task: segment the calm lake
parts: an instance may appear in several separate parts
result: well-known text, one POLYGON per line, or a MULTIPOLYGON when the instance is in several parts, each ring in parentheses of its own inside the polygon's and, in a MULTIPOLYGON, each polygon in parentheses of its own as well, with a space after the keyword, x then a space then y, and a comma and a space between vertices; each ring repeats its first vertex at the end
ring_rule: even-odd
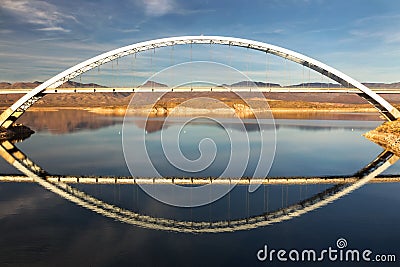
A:
MULTIPOLYGON (((272 261, 259 261, 256 253, 266 245, 271 249, 299 250, 312 249, 319 251, 332 247, 337 249, 337 239, 344 238, 347 242, 347 248, 362 250, 369 249, 375 254, 395 254, 399 261, 400 216, 396 209, 400 203, 400 182, 369 183, 329 204, 296 217, 262 227, 223 233, 183 233, 135 226, 107 217, 71 202, 34 183, 1 182, 0 187, 0 266, 264 266, 307 266, 312 262, 279 261, 276 257, 272 261)), ((268 177, 302 177, 351 176, 372 162, 384 149, 361 136, 383 122, 374 114, 319 114, 299 119, 289 115, 276 117, 274 128, 268 120, 260 121, 267 126, 259 128, 253 119, 245 119, 244 128, 227 118, 221 118, 219 123, 203 118, 192 121, 180 128, 182 118, 171 119, 164 127, 165 136, 174 136, 178 132, 183 156, 193 161, 216 148, 216 155, 211 165, 198 172, 185 172, 169 163, 161 151, 163 118, 152 118, 146 123, 143 117, 124 117, 98 115, 84 111, 63 110, 56 112, 28 112, 21 120, 36 131, 33 136, 15 145, 29 158, 51 175, 90 176, 131 176, 125 160, 122 140, 124 123, 129 129, 129 137, 133 139, 145 132, 146 148, 153 164, 162 177, 219 177, 229 161, 232 142, 239 142, 247 136, 249 141, 249 161, 242 173, 237 166, 238 176, 250 177, 255 171, 260 150, 259 137, 261 129, 268 133, 276 132, 276 150, 268 177), (214 145, 199 149, 199 143, 206 138, 213 140, 214 145), (229 139, 229 133, 233 133, 236 139, 229 139)), ((188 208, 176 207, 159 202, 146 194, 139 185, 132 184, 71 184, 77 189, 106 203, 140 214, 147 215, 159 221, 163 219, 192 222, 232 221, 249 218, 293 205, 332 188, 335 184, 310 184, 274 184, 262 185, 254 192, 249 192, 247 185, 238 185, 220 199, 208 205, 188 208)), ((365 266, 366 262, 330 261, 325 257, 323 266, 365 266)), ((0 157, 1 176, 22 174, 0 157)), ((146 168, 140 168, 142 156, 139 156, 133 175, 140 177, 153 177, 153 172, 146 168)), ((396 162, 385 171, 383 175, 400 175, 400 163, 396 162)), ((266 135, 264 142, 271 148, 271 135, 266 135)), ((167 146, 177 138, 167 138, 163 140, 167 146)), ((381 266, 397 266, 396 263, 384 262, 381 266)), ((163 185, 151 185, 155 191, 163 185)), ((234 167, 242 162, 233 160, 234 167)))

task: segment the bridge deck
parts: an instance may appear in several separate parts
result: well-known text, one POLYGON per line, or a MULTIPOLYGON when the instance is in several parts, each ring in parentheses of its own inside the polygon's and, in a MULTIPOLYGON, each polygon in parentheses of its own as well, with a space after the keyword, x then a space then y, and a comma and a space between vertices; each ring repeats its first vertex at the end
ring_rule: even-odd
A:
MULTIPOLYGON (((359 94, 360 90, 353 88, 303 88, 281 87, 252 87, 254 88, 244 87, 210 87, 204 86, 200 87, 181 87, 177 88, 157 87, 152 88, 150 87, 135 87, 105 88, 101 87, 99 88, 66 88, 48 89, 44 90, 44 94, 65 93, 91 93, 98 92, 109 93, 116 92, 120 93, 143 92, 220 92, 260 92, 283 93, 342 93, 359 94)), ((31 91, 33 89, 19 89, 1 89, 0 94, 25 94, 31 91)), ((373 89, 371 90, 378 94, 400 94, 400 89, 390 89, 373 89)))
MULTIPOLYGON (((70 184, 155 184, 164 185, 168 184, 183 185, 204 185, 209 184, 228 185, 232 184, 245 185, 250 185, 250 179, 217 178, 219 179, 205 178, 143 178, 121 177, 111 177, 65 176, 49 176, 45 178, 50 182, 62 182, 70 184)), ((317 184, 344 184, 353 183, 359 180, 359 177, 343 176, 329 176, 327 177, 292 177, 259 179, 255 178, 251 179, 251 183, 260 183, 266 185, 274 185, 317 184)), ((5 175, 0 177, 0 182, 34 182, 34 179, 26 176, 16 175, 5 175)), ((370 181, 373 183, 387 183, 400 182, 400 176, 379 176, 370 181)))

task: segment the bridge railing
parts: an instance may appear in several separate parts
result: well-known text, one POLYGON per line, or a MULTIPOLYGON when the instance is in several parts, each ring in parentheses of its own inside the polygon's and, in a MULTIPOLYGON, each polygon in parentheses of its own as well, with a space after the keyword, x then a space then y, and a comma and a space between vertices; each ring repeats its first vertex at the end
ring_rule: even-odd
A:
MULTIPOLYGON (((88 88, 86 87, 74 88, 59 88, 53 89, 49 88, 43 91, 46 94, 52 94, 59 93, 63 94, 78 93, 108 93, 117 92, 121 93, 144 92, 231 92, 252 92, 250 91, 259 92, 284 93, 338 93, 359 94, 360 90, 353 88, 326 88, 320 87, 309 88, 279 87, 230 87, 208 86, 204 86, 200 87, 181 87, 177 88, 159 87, 101 87, 88 88)), ((400 94, 400 89, 388 88, 377 88, 371 90, 374 92, 380 94, 400 94)), ((17 89, 1 89, 0 94, 25 94, 31 91, 31 89, 17 89)))

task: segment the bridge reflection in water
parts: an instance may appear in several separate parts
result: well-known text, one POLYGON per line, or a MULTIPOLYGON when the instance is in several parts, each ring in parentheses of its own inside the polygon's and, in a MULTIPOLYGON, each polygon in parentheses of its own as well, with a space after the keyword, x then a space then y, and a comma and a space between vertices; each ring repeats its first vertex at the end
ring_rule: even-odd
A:
MULTIPOLYGON (((35 182, 50 191, 76 204, 101 215, 125 223, 145 228, 178 232, 201 233, 205 232, 214 233, 253 229, 292 219, 324 206, 346 195, 370 182, 399 182, 399 177, 378 176, 397 161, 399 157, 389 151, 385 150, 366 166, 351 176, 333 177, 295 177, 262 179, 262 184, 289 184, 334 183, 336 184, 316 194, 290 205, 257 215, 244 218, 212 221, 187 221, 151 216, 142 214, 107 203, 80 190, 67 183, 93 183, 132 184, 149 183, 162 185, 168 183, 187 185, 196 185, 210 183, 217 185, 230 184, 233 179, 204 179, 194 178, 190 179, 158 178, 153 179, 118 177, 74 177, 51 175, 31 160, 11 142, 3 141, 0 145, 0 155, 10 164, 22 172, 26 176, 17 176, 7 175, 0 177, 0 181, 15 182, 35 182)), ((249 184, 250 180, 246 179, 240 179, 239 184, 249 184)))

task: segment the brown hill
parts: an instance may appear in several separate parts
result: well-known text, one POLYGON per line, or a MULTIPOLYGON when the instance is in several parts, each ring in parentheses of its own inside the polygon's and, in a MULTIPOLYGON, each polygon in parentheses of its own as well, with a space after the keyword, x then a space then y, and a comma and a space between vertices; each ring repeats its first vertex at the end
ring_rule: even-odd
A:
POLYGON ((147 81, 147 82, 139 86, 142 87, 168 87, 168 85, 160 83, 153 81, 147 81))
MULTIPOLYGON (((130 93, 78 93, 74 94, 49 94, 37 102, 34 107, 123 107, 129 104, 132 94, 130 93)), ((282 107, 286 104, 289 108, 292 102, 317 103, 358 104, 366 104, 365 100, 355 94, 327 93, 264 93, 266 98, 272 100, 280 100, 280 103, 276 102, 271 105, 282 107)), ((215 92, 211 93, 207 92, 191 92, 179 93, 171 92, 164 95, 160 101, 159 105, 167 107, 172 107, 189 99, 204 97, 210 97, 224 101, 226 103, 242 103, 236 94, 227 92, 215 92)), ((0 106, 3 109, 10 106, 23 95, 17 94, 0 95, 0 106)), ((0 83, 0 87, 19 88, 33 88, 41 83, 36 81, 31 83, 26 82, 14 83, 13 84, 5 82, 0 83)), ((104 87, 97 84, 88 84, 73 82, 64 83, 63 87, 104 87)), ((390 102, 396 104, 400 103, 400 94, 381 94, 381 96, 390 102)), ((141 86, 165 87, 167 85, 157 82, 149 81, 141 86)), ((147 98, 150 97, 145 94, 140 97, 141 102, 136 105, 145 105, 149 102, 147 98)), ((243 92, 241 96, 247 98, 253 98, 252 92, 247 95, 243 92)), ((367 83, 372 87, 382 85, 378 83, 367 83)), ((399 86, 400 83, 394 83, 390 86, 399 86)), ((262 82, 258 82, 259 87, 262 82)), ((244 81, 241 84, 248 82, 244 81)), ((306 107, 310 106, 305 104, 306 107)))
POLYGON ((12 83, 4 82, 0 82, 0 89, 8 89, 11 84, 12 83))
MULTIPOLYGON (((11 88, 20 89, 25 89, 34 88, 41 84, 38 80, 34 82, 17 82, 13 83, 5 82, 0 82, 0 89, 13 89, 11 88)), ((262 87, 269 87, 267 86, 276 87, 283 87, 277 83, 269 83, 257 81, 241 81, 232 84, 229 86, 236 87, 241 87, 249 85, 254 85, 262 87)), ((102 85, 94 83, 81 83, 73 81, 68 81, 59 87, 66 88, 77 87, 84 88, 88 88, 95 87, 102 88, 107 87, 102 85)), ((390 83, 364 82, 363 84, 368 87, 375 88, 381 88, 400 89, 400 82, 390 83)), ((330 87, 332 88, 341 86, 340 85, 331 83, 326 83, 312 82, 310 83, 304 83, 286 86, 289 87, 310 87, 314 88, 319 87, 330 87)), ((168 87, 168 85, 161 83, 153 81, 148 81, 139 87, 168 87)), ((226 87, 226 84, 222 85, 226 87)))
POLYGON ((237 82, 230 85, 232 87, 243 87, 250 86, 267 87, 281 87, 281 85, 277 83, 268 83, 256 81, 239 81, 241 82, 237 82))
POLYGON ((0 89, 20 89, 28 89, 33 88, 42 83, 38 82, 17 82, 13 83, 5 82, 0 82, 0 89))
MULTIPOLYGON (((34 82, 17 82, 10 84, 12 83, 4 82, 0 82, 0 89, 32 89, 42 84, 42 82, 36 81, 34 82)), ((86 83, 88 84, 71 81, 67 81, 59 87, 64 88, 72 88, 76 87, 85 88, 91 88, 95 87, 100 88, 104 88, 105 86, 93 83, 86 83)))
MULTIPOLYGON (((255 86, 254 85, 261 87, 291 87, 296 88, 300 87, 313 88, 338 88, 342 85, 334 83, 313 82, 307 83, 294 84, 294 85, 283 86, 277 83, 268 83, 256 81, 242 81, 235 83, 231 84, 232 87, 255 86)), ((373 88, 379 88, 400 89, 400 82, 390 83, 379 83, 369 82, 365 82, 361 84, 363 84, 368 87, 373 88)))
POLYGON ((68 81, 66 82, 59 87, 62 88, 75 88, 73 87, 80 88, 96 88, 94 87, 100 88, 104 88, 107 86, 98 85, 100 84, 90 83, 81 83, 73 81, 68 81))
MULTIPOLYGON (((128 105, 133 94, 129 93, 75 93, 73 94, 48 94, 36 103, 34 107, 95 107, 124 106, 128 105)), ((353 94, 327 93, 264 93, 265 99, 276 100, 280 100, 282 105, 286 102, 305 102, 348 104, 367 104, 365 100, 357 95, 353 94)), ((236 94, 227 92, 215 92, 211 93, 207 92, 185 92, 179 93, 171 92, 166 94, 160 99, 159 104, 169 106, 175 106, 189 99, 205 97, 209 97, 223 101, 226 103, 241 102, 236 94)), ((4 108, 8 107, 18 100, 23 95, 19 94, 12 94, 10 95, 1 95, 0 100, 0 107, 4 108)), ((382 97, 386 99, 391 103, 396 104, 400 103, 400 94, 381 94, 382 97)), ((151 96, 144 93, 135 102, 137 106, 145 105, 149 103, 151 96)), ((254 98, 251 92, 247 94, 240 94, 245 98, 254 98)))
POLYGON ((385 83, 377 83, 365 82, 364 85, 371 88, 382 88, 399 89, 400 87, 400 82, 392 83, 389 84, 385 83))

